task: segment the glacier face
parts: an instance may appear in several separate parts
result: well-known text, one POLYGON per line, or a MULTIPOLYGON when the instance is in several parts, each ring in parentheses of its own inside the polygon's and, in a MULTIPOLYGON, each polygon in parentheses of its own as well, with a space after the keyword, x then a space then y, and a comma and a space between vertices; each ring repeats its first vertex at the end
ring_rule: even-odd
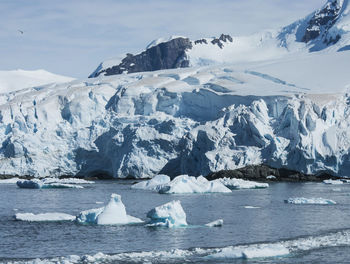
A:
POLYGON ((345 177, 350 167, 349 153, 350 143, 349 117, 350 110, 347 92, 350 83, 346 66, 350 58, 349 52, 342 53, 317 54, 286 61, 274 61, 241 65, 215 66, 168 70, 97 78, 27 89, 0 95, 0 174, 46 176, 73 175, 91 176, 104 175, 112 177, 151 177, 159 173, 172 176, 184 174, 193 175, 205 175, 213 171, 239 168, 247 165, 264 163, 276 167, 284 167, 306 173, 315 173, 324 171, 345 177))

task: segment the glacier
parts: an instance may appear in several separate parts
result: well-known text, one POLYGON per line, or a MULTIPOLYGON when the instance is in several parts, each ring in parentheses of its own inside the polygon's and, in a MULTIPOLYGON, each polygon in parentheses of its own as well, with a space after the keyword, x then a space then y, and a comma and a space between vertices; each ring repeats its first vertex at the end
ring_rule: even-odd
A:
POLYGON ((311 55, 290 61, 278 61, 262 65, 250 65, 250 72, 237 66, 214 66, 95 78, 51 86, 44 86, 40 89, 30 88, 0 96, 0 173, 10 175, 29 175, 38 177, 66 175, 92 177, 96 176, 148 178, 158 174, 173 176, 185 174, 197 176, 220 170, 231 169, 262 163, 275 167, 282 167, 310 174, 323 172, 346 177, 349 166, 349 107, 347 90, 350 82, 346 66, 350 58, 349 53, 311 55), (304 69, 304 78, 299 78, 293 68, 304 69), (318 67, 322 65, 333 64, 334 68, 318 67))

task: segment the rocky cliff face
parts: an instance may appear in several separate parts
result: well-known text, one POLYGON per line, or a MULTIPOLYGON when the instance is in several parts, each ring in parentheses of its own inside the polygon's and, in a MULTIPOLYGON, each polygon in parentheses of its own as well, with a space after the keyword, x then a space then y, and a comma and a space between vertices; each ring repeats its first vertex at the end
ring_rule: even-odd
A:
POLYGON ((220 49, 223 49, 225 43, 234 42, 230 35, 221 34, 220 38, 204 39, 193 41, 187 38, 181 37, 174 38, 169 40, 149 47, 141 53, 136 55, 128 54, 122 60, 119 64, 108 67, 103 67, 102 63, 88 78, 93 78, 102 75, 108 76, 111 75, 116 75, 124 73, 130 73, 152 71, 165 69, 184 68, 190 66, 190 61, 186 52, 190 50, 195 46, 202 45, 209 45, 214 46, 220 49))
POLYGON ((349 33, 350 19, 348 15, 349 11, 348 4, 348 0, 328 0, 326 4, 321 9, 317 10, 305 18, 283 28, 278 37, 281 41, 281 45, 286 47, 290 50, 294 43, 292 42, 307 43, 306 47, 310 52, 319 51, 328 48, 333 47, 337 50, 344 50, 343 46, 347 47, 350 37, 349 33))
POLYGON ((325 37, 324 41, 328 44, 332 42, 337 42, 340 38, 339 34, 332 38, 332 37, 327 39, 326 36, 329 30, 336 22, 339 17, 340 12, 342 8, 343 1, 333 0, 328 2, 324 7, 316 11, 309 21, 304 35, 302 41, 307 43, 308 42, 315 39, 320 36, 325 37))
POLYGON ((119 74, 126 73, 131 73, 176 68, 181 68, 189 66, 189 62, 187 59, 185 51, 192 48, 192 42, 187 38, 176 38, 164 43, 161 43, 157 45, 152 47, 141 53, 136 55, 128 54, 122 61, 119 65, 115 65, 109 68, 103 69, 99 71, 95 72, 88 77, 92 78, 96 77, 102 74, 106 76, 119 74))

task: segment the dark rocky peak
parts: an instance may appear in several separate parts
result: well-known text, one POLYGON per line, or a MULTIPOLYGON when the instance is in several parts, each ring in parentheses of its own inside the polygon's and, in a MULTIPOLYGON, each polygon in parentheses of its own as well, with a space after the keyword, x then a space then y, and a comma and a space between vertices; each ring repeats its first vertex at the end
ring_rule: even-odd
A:
POLYGON ((321 36, 326 44, 335 43, 340 39, 340 35, 326 39, 326 35, 331 27, 335 24, 340 14, 342 9, 342 5, 344 4, 343 0, 329 0, 324 7, 316 11, 309 21, 303 37, 302 38, 303 42, 307 43, 321 36))
POLYGON ((126 73, 131 73, 167 69, 189 67, 189 61, 186 54, 186 50, 192 49, 192 42, 188 38, 178 37, 165 42, 160 43, 154 46, 151 46, 141 53, 136 55, 128 54, 122 60, 120 64, 104 69, 101 64, 88 78, 93 78, 98 76, 102 74, 106 76, 119 74, 126 73))
POLYGON ((195 40, 194 43, 197 44, 208 44, 207 40, 205 39, 198 39, 200 40, 195 40))
POLYGON ((222 35, 218 38, 214 38, 211 42, 212 44, 217 45, 222 49, 224 45, 223 46, 223 42, 233 42, 233 40, 231 36, 230 35, 220 34, 222 35))
POLYGON ((159 43, 159 40, 153 41, 147 47, 145 51, 135 55, 129 53, 116 65, 105 67, 102 62, 93 73, 88 78, 93 78, 102 75, 108 76, 126 73, 130 73, 161 70, 164 69, 169 69, 189 67, 190 66, 190 62, 186 52, 192 49, 193 45, 203 44, 210 45, 218 45, 221 49, 224 47, 224 43, 233 42, 233 38, 229 35, 221 34, 220 38, 208 39, 200 39, 193 42, 187 38, 183 37, 179 37, 171 38, 170 40, 159 43))

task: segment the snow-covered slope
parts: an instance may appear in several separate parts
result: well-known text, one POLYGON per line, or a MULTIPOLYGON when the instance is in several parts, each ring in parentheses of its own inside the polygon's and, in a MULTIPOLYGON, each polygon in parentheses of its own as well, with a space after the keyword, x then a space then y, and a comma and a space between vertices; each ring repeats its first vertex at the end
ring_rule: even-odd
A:
POLYGON ((117 74, 159 70, 164 69, 189 67, 228 63, 246 63, 283 58, 292 56, 306 54, 310 51, 330 50, 339 51, 350 50, 350 20, 348 0, 328 0, 325 5, 311 14, 300 20, 279 30, 268 30, 248 36, 232 36, 223 34, 217 38, 205 38, 197 40, 191 40, 185 37, 172 37, 167 40, 162 38, 151 42, 145 50, 136 55, 129 54, 120 60, 109 60, 100 64, 90 77, 96 77, 100 75, 113 75, 117 74))
POLYGON ((198 67, 103 77, 41 87, 41 89, 27 89, 0 96, 0 174, 10 174, 44 176, 53 175, 80 175, 91 176, 102 174, 117 177, 152 177, 159 172, 173 176, 183 174, 196 175, 205 175, 212 171, 238 168, 250 164, 264 163, 277 167, 284 167, 308 173, 325 171, 346 177, 350 167, 349 154, 350 146, 350 107, 348 93, 350 82, 347 66, 350 60, 350 52, 314 53, 286 59, 221 66, 198 67))
POLYGON ((14 70, 12 71, 0 71, 0 93, 5 93, 19 90, 25 88, 45 85, 51 83, 58 83, 69 82, 75 79, 68 77, 55 74, 42 70, 29 71, 23 70, 14 70))

